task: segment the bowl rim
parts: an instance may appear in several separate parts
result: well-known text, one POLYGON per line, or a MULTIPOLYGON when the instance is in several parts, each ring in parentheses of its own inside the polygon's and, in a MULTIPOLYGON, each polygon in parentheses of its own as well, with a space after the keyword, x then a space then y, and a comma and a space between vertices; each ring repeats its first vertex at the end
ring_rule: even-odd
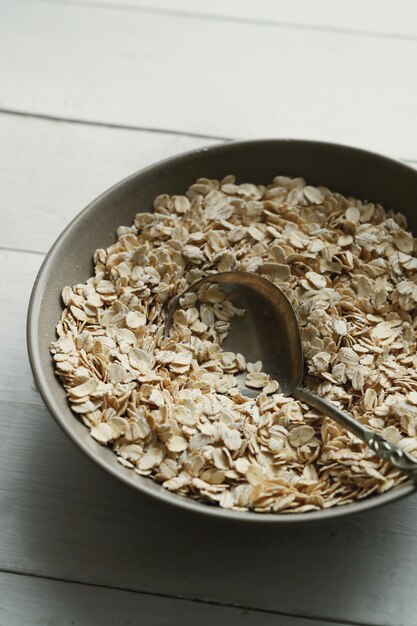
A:
MULTIPOLYGON (((186 151, 155 162, 133 173, 112 185, 93 200, 72 219, 57 238, 46 255, 38 271, 31 293, 28 307, 26 329, 27 347, 30 364, 37 388, 48 410, 61 428, 78 448, 101 469, 147 496, 187 511, 234 522, 266 523, 290 525, 323 522, 373 509, 400 499, 415 492, 417 486, 408 481, 382 494, 347 504, 305 513, 262 513, 251 511, 237 511, 226 509, 171 492, 163 488, 156 490, 153 483, 148 486, 146 480, 138 483, 136 474, 130 470, 121 466, 116 468, 109 464, 84 443, 70 426, 66 417, 61 411, 49 389, 48 377, 37 349, 39 335, 37 322, 40 311, 48 273, 53 264, 60 245, 65 239, 103 199, 129 182, 156 167, 169 166, 172 162, 185 161, 200 153, 213 152, 239 146, 246 147, 257 144, 289 144, 293 143, 306 144, 320 148, 332 148, 346 150, 352 153, 382 160, 393 166, 400 166, 417 176, 417 171, 405 163, 379 153, 339 143, 295 138, 262 138, 256 139, 226 141, 186 151)), ((76 415, 72 413, 73 419, 77 420, 76 415)))

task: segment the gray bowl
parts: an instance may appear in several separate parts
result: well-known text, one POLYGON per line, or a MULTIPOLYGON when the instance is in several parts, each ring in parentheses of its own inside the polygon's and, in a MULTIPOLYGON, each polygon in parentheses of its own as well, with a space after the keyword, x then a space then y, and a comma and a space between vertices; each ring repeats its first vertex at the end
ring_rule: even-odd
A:
POLYGON ((239 181, 262 183, 268 182, 276 175, 303 176, 310 184, 326 186, 343 194, 382 203, 385 208, 403 212, 408 219, 410 229, 417 233, 417 171, 397 161, 366 151, 335 144, 297 140, 257 140, 223 144, 190 152, 165 160, 136 173, 112 187, 89 205, 68 225, 46 256, 33 287, 28 313, 27 330, 29 356, 34 376, 43 400, 58 423, 79 448, 102 468, 140 492, 195 512, 236 521, 276 523, 300 523, 330 519, 366 510, 395 500, 412 493, 416 488, 408 482, 383 494, 340 507, 301 514, 265 514, 229 511, 171 493, 148 478, 140 476, 119 464, 111 450, 100 445, 91 437, 88 430, 70 410, 63 388, 54 374, 49 345, 55 338, 55 326, 62 309, 60 295, 63 286, 84 282, 91 274, 94 249, 109 246, 115 239, 115 232, 118 225, 130 225, 136 212, 150 210, 154 197, 161 193, 182 194, 197 177, 220 178, 229 173, 235 174, 239 181))

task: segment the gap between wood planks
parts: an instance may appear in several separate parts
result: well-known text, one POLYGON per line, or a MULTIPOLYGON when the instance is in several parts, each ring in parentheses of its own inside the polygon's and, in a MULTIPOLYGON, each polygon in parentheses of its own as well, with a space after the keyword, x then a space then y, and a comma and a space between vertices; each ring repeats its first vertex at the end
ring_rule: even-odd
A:
POLYGON ((109 128, 114 129, 149 132, 161 134, 176 135, 204 139, 224 141, 231 141, 233 138, 220 136, 204 134, 186 131, 151 127, 145 127, 133 125, 88 120, 76 118, 72 118, 56 116, 49 114, 36 113, 5 108, 0 108, 0 114, 31 118, 54 122, 62 122, 66 123, 109 128))
POLYGON ((59 578, 51 576, 34 573, 27 573, 12 569, 6 568, 7 569, 0 568, 0 573, 57 582, 65 582, 65 583, 98 589, 105 589, 111 591, 121 591, 134 594, 184 601, 204 605, 228 608, 249 612, 299 619, 310 620, 312 623, 319 622, 323 624, 347 626, 368 626, 367 622, 349 621, 341 620, 337 618, 323 618, 319 616, 315 616, 285 612, 281 612, 269 609, 247 606, 239 604, 221 602, 213 600, 209 600, 197 598, 191 598, 186 596, 132 589, 119 586, 113 586, 63 578, 59 578))
MULTIPOLYGON (((276 28, 285 28, 299 30, 306 30, 310 31, 336 33, 344 35, 351 35, 389 39, 396 39, 412 41, 417 41, 417 36, 398 33, 380 32, 358 29, 316 25, 304 23, 291 22, 258 18, 241 17, 237 16, 194 12, 186 10, 161 8, 146 6, 137 6, 126 3, 115 3, 97 0, 93 2, 86 0, 60 0, 60 4, 67 5, 73 5, 88 8, 96 8, 120 11, 138 12, 161 15, 168 15, 176 17, 215 21, 229 22, 243 24, 251 24, 276 28)), ((57 5, 56 0, 36 0, 39 2, 57 5)))

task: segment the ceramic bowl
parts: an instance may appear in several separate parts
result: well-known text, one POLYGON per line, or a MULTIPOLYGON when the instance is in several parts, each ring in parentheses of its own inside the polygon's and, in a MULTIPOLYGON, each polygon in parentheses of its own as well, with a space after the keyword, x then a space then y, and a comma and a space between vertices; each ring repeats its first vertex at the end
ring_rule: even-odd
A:
POLYGON ((62 306, 60 294, 63 286, 84 282, 91 275, 93 251, 113 243, 118 225, 130 225, 137 211, 150 211, 154 197, 161 193, 182 194, 198 177, 219 178, 231 173, 236 174, 238 181, 268 183, 275 175, 302 176, 312 185, 324 185, 335 191, 380 203, 387 209, 393 209, 406 215, 411 230, 417 234, 417 171, 404 164, 377 154, 346 146, 312 141, 273 139, 227 143, 186 153, 160 162, 132 175, 106 191, 82 211, 65 229, 47 255, 35 281, 28 311, 28 349, 34 377, 44 401, 53 416, 65 432, 84 453, 106 471, 138 491, 173 505, 214 517, 238 521, 281 524, 300 523, 330 519, 366 510, 395 500, 413 492, 415 488, 408 482, 383 494, 347 505, 301 514, 266 514, 230 511, 171 493, 150 479, 139 475, 119 464, 111 450, 98 444, 90 435, 88 430, 70 409, 62 386, 55 376, 48 344, 55 339, 55 326, 61 314, 62 306))

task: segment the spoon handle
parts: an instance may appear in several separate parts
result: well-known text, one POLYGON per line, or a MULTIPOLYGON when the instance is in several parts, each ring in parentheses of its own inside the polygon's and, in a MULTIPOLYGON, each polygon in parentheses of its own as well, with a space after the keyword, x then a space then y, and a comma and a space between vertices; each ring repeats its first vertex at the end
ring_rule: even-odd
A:
POLYGON ((388 441, 383 437, 364 426, 347 413, 342 411, 330 402, 316 395, 305 389, 298 387, 293 394, 293 397, 333 419, 339 424, 358 437, 369 446, 376 455, 389 462, 409 476, 415 482, 417 482, 417 460, 394 444, 388 441))

